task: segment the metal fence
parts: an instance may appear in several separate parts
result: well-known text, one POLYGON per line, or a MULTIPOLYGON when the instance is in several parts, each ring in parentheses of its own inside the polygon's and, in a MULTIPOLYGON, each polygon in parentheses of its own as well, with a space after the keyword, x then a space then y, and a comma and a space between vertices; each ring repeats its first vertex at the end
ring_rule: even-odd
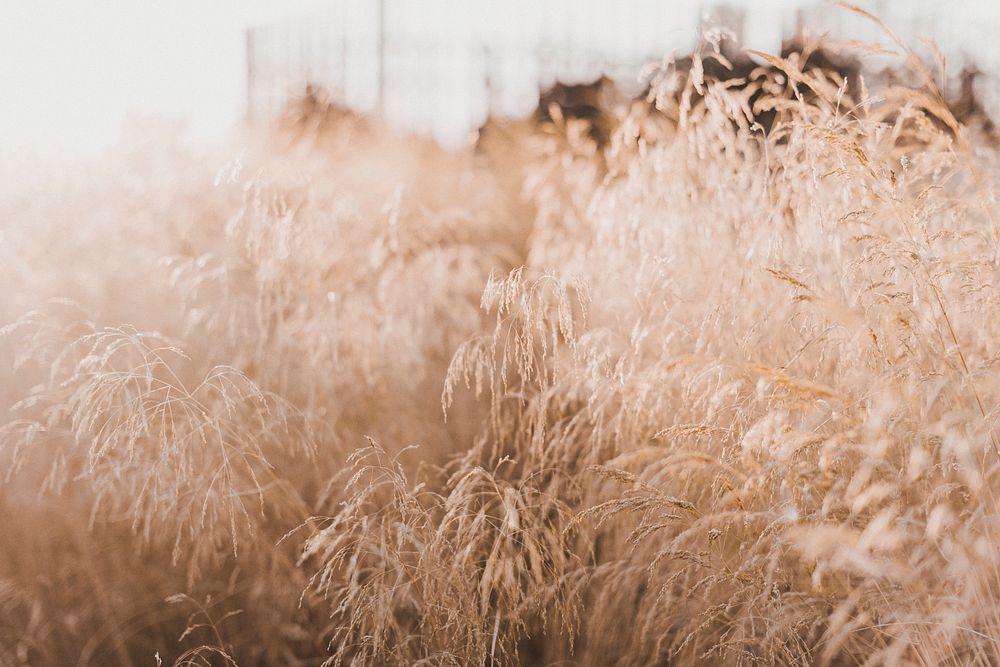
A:
MULTIPOLYGON (((532 112, 540 91, 557 80, 567 83, 582 82, 605 74, 624 87, 637 86, 641 66, 670 52, 685 53, 694 47, 701 27, 720 25, 736 33, 743 45, 772 53, 779 50, 783 40, 804 27, 861 40, 888 41, 876 26, 848 10, 812 1, 763 0, 712 4, 686 0, 505 0, 328 0, 322 11, 278 24, 257 27, 247 31, 248 114, 264 119, 282 111, 290 96, 310 83, 326 90, 334 101, 360 112, 378 112, 396 126, 433 137, 446 146, 459 146, 489 115, 518 116, 532 112)), ((878 0, 865 6, 903 36, 933 35, 949 59, 953 73, 971 59, 988 72, 1000 63, 1000 53, 990 47, 993 28, 1000 26, 1000 3, 917 0, 878 0)), ((996 100, 993 86, 983 96, 996 100)))

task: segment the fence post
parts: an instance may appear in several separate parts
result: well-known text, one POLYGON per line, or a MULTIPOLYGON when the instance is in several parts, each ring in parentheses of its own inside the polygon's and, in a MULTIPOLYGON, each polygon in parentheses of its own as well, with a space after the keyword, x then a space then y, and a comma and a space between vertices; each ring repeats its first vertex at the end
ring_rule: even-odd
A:
POLYGON ((255 83, 255 64, 254 51, 253 28, 247 28, 245 31, 246 65, 246 89, 247 119, 253 121, 257 111, 255 101, 254 89, 255 83))
POLYGON ((378 3, 378 72, 378 89, 377 106, 379 115, 384 117, 385 113, 385 50, 386 46, 385 33, 385 4, 386 0, 379 0, 378 3))

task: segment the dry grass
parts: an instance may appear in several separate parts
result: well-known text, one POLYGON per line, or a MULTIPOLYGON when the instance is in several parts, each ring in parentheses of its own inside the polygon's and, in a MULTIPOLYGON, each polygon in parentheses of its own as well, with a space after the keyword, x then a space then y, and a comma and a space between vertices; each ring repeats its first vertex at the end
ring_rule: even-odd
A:
POLYGON ((0 442, 6 481, 0 491, 0 664, 249 665, 279 664, 992 665, 1000 662, 999 480, 1000 234, 993 215, 1000 153, 953 117, 929 73, 901 44, 894 44, 915 84, 871 93, 799 57, 772 58, 742 81, 705 74, 704 59, 726 60, 707 45, 688 70, 666 61, 653 77, 649 105, 633 104, 606 150, 594 145, 581 121, 564 118, 476 154, 446 154, 368 123, 309 128, 307 139, 259 141, 215 177, 202 157, 175 154, 154 163, 135 152, 108 161, 132 169, 125 179, 111 169, 54 193, 26 185, 0 200, 8 227, 0 247, 0 273, 6 282, 3 405, 11 412, 0 442))

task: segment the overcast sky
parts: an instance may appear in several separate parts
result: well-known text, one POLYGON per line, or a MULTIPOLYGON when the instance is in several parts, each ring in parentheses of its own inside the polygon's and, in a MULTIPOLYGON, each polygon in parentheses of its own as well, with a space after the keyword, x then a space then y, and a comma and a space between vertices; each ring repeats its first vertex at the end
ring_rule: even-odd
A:
POLYGON ((87 149, 107 145, 118 136, 123 118, 129 111, 188 119, 194 136, 216 136, 241 116, 245 97, 244 29, 248 26, 306 10, 321 4, 313 0, 0 0, 0 144, 7 148, 23 144, 87 149))
MULTIPOLYGON (((0 150, 22 145, 96 150, 118 138, 124 117, 130 113, 185 119, 195 138, 220 137, 243 116, 246 99, 245 28, 300 17, 315 17, 338 0, 0 0, 0 150)), ((646 33, 694 35, 696 27, 681 19, 702 6, 728 3, 709 0, 497 0, 466 6, 464 0, 400 0, 396 20, 411 23, 411 28, 451 21, 471 12, 494 31, 523 31, 531 13, 542 15, 582 34, 597 33, 601 41, 613 41, 627 47, 646 33), (626 8, 641 21, 638 29, 613 25, 609 19, 626 8)), ((989 0, 871 0, 863 3, 898 27, 923 14, 934 16, 918 30, 932 30, 944 43, 984 45, 976 54, 989 69, 1000 65, 1000 55, 988 47, 1000 18, 1000 2, 989 0)), ((819 4, 819 0, 729 0, 728 4, 746 7, 745 43, 768 52, 779 48, 782 29, 787 31, 796 5, 819 4)), ((406 112, 441 115, 441 105, 406 112)), ((356 8, 367 0, 339 0, 356 8)), ((420 71, 406 74, 416 82, 420 71)))
MULTIPOLYGON (((118 138, 124 117, 133 113, 185 119, 193 137, 217 137, 242 117, 246 99, 245 28, 303 16, 314 16, 337 1, 329 0, 0 0, 0 149, 26 145, 50 148, 99 149, 118 138)), ((432 25, 437 18, 448 22, 463 5, 414 0, 397 8, 417 23, 432 25)), ((537 7, 529 0, 533 14, 543 10, 555 16, 583 17, 595 6, 612 9, 616 3, 602 0, 543 0, 537 7)), ((637 4, 652 6, 661 23, 678 1, 695 9, 698 3, 685 0, 636 0, 637 4)), ((518 30, 518 13, 506 1, 495 5, 508 28, 518 30)), ((758 5, 774 4, 779 0, 761 0, 758 5)), ((695 26, 682 26, 692 34, 695 26)))

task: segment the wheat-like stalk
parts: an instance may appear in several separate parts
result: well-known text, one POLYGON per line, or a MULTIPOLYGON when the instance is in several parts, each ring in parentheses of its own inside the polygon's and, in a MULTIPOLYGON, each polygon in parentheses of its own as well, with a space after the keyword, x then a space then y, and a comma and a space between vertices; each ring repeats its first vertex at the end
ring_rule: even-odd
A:
POLYGON ((0 664, 261 664, 990 665, 1000 662, 1000 568, 997 521, 1000 282, 993 204, 1000 157, 989 131, 952 112, 934 70, 885 25, 888 46, 807 41, 779 55, 729 53, 714 31, 686 58, 668 58, 649 70, 644 95, 611 103, 593 123, 555 104, 529 122, 489 121, 474 151, 450 154, 309 97, 213 180, 201 160, 173 154, 170 165, 198 165, 191 178, 160 181, 138 155, 116 156, 141 176, 139 188, 111 177, 78 187, 71 211, 23 197, 0 196, 0 211, 24 222, 0 241, 0 270, 12 297, 0 307, 3 357, 0 512, 0 664), (898 56, 894 82, 864 68, 864 56, 898 56))

